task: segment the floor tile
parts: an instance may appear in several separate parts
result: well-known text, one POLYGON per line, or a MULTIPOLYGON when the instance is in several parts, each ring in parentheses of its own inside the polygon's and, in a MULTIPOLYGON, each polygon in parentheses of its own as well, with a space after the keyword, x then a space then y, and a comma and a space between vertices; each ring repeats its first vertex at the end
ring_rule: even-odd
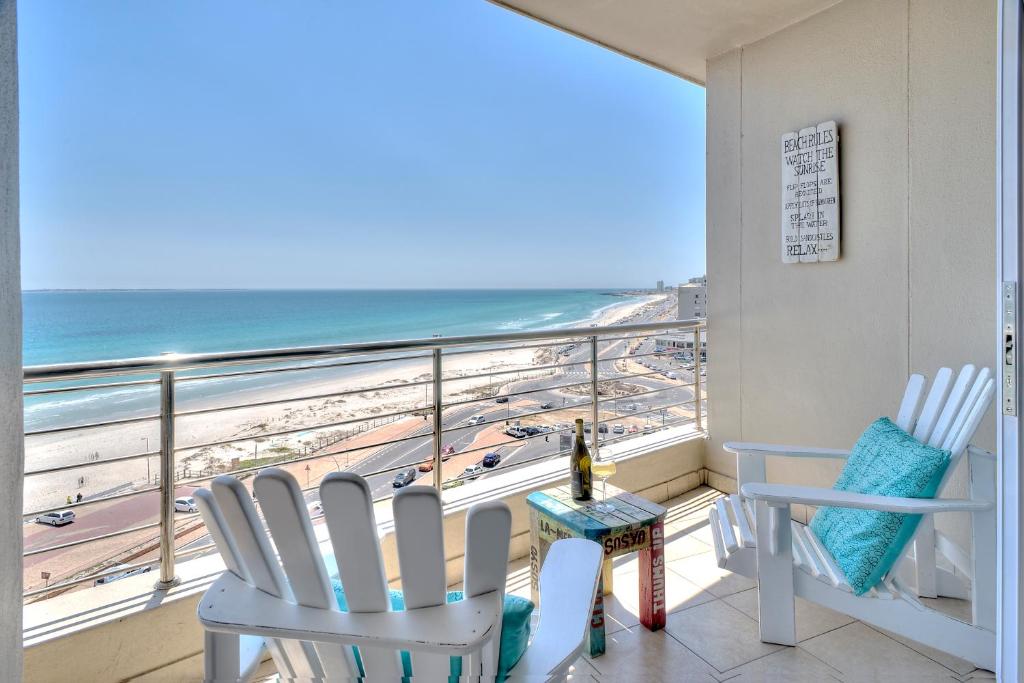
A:
POLYGON ((718 597, 723 597, 755 587, 756 583, 753 579, 719 568, 714 553, 710 552, 674 560, 668 563, 669 568, 700 587, 718 597))
POLYGON ((657 683, 670 681, 712 683, 716 680, 711 675, 713 669, 704 661, 678 642, 661 632, 651 632, 640 625, 607 636, 605 654, 591 659, 590 663, 599 673, 599 679, 603 681, 642 681, 646 683, 657 683))
POLYGON ((799 647, 783 649, 726 672, 718 680, 740 683, 771 681, 798 683, 817 683, 834 679, 838 680, 841 674, 799 647))
MULTIPOLYGON (((614 616, 622 620, 623 625, 630 626, 638 622, 640 612, 639 591, 639 573, 622 573, 616 572, 614 578, 614 594, 606 596, 606 605, 613 605, 605 610, 614 616)), ((666 612, 670 613, 714 600, 715 596, 679 575, 669 569, 665 573, 665 590, 666 612)))
POLYGON ((783 646, 759 642, 757 622, 719 599, 670 614, 666 628, 668 633, 721 672, 730 670, 781 649, 783 646))
MULTIPOLYGON (((798 642, 817 636, 829 631, 851 623, 856 620, 848 616, 797 597, 796 602, 796 634, 798 642)), ((757 588, 746 590, 723 598, 726 602, 754 619, 758 619, 757 594, 757 588)))
POLYGON ((867 625, 871 628, 893 639, 909 648, 950 669, 960 675, 965 675, 972 672, 976 669, 975 665, 947 653, 917 642, 897 634, 873 626, 867 625))
POLYGON ((950 670, 860 622, 856 622, 803 642, 799 646, 839 671, 845 680, 897 680, 902 682, 932 680, 949 680, 954 674, 950 670))

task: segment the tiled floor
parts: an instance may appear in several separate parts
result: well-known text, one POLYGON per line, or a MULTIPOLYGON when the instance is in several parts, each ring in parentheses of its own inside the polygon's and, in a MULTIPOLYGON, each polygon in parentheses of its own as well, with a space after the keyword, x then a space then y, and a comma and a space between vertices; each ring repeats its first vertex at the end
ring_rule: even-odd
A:
MULTIPOLYGON (((804 601, 799 601, 796 615, 798 646, 786 647, 761 643, 758 636, 755 582, 717 568, 707 522, 707 508, 721 493, 702 487, 667 503, 666 540, 668 620, 665 630, 651 633, 639 624, 637 562, 634 555, 615 561, 613 594, 606 599, 607 652, 598 658, 583 657, 577 664, 575 680, 663 682, 667 681, 899 681, 904 682, 994 679, 993 673, 977 669, 965 662, 804 601)), ((529 597, 529 575, 525 560, 511 564, 507 591, 529 597)))

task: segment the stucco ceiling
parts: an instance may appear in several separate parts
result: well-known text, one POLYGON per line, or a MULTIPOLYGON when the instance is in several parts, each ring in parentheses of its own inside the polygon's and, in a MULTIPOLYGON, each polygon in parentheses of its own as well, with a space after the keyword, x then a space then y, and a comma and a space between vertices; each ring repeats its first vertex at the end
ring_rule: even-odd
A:
POLYGON ((705 81, 705 61, 730 49, 753 42, 836 4, 837 0, 489 0, 496 4, 701 84, 705 81))

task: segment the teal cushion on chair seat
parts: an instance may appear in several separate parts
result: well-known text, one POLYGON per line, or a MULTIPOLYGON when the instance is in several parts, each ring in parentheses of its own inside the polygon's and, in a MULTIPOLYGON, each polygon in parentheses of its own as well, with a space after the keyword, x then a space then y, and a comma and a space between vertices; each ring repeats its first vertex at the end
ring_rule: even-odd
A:
MULTIPOLYGON (((833 488, 837 490, 894 497, 934 498, 951 459, 951 452, 923 444, 884 416, 871 424, 857 441, 839 478, 833 488)), ((810 527, 844 572, 848 582, 856 595, 862 595, 878 583, 893 567, 917 528, 921 515, 835 507, 820 507, 810 523, 810 527)))
MULTIPOLYGON (((502 681, 523 655, 528 645, 530 630, 530 618, 534 608, 532 601, 513 595, 505 595, 504 598, 497 678, 502 681)), ((332 585, 340 610, 347 612, 348 608, 344 590, 339 580, 332 578, 332 585)), ((389 589, 389 598, 392 611, 401 611, 405 609, 404 597, 401 591, 389 589)), ((458 681, 462 671, 462 657, 451 657, 451 681, 458 681)), ((407 680, 416 680, 412 675, 411 659, 408 652, 402 651, 401 656, 405 676, 407 680)), ((446 595, 446 603, 456 602, 463 599, 463 593, 459 591, 449 591, 446 595)), ((356 651, 356 662, 363 674, 361 659, 356 651)), ((326 556, 329 572, 333 561, 334 557, 326 556)))

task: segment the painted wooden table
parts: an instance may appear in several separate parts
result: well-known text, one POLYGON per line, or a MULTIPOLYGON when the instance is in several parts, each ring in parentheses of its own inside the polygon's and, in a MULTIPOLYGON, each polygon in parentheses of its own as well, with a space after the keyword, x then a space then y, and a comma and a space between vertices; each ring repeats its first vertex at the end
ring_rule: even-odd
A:
POLYGON ((567 484, 529 494, 527 498, 530 513, 531 541, 530 563, 532 600, 539 605, 538 585, 539 571, 550 544, 559 539, 573 537, 594 540, 604 548, 604 568, 593 611, 589 638, 591 656, 603 655, 605 647, 604 595, 612 592, 611 559, 634 552, 639 552, 640 622, 651 631, 664 628, 666 618, 665 601, 664 524, 665 508, 616 487, 608 485, 608 502, 615 506, 615 511, 603 513, 594 509, 598 499, 582 502, 573 500, 567 484))

